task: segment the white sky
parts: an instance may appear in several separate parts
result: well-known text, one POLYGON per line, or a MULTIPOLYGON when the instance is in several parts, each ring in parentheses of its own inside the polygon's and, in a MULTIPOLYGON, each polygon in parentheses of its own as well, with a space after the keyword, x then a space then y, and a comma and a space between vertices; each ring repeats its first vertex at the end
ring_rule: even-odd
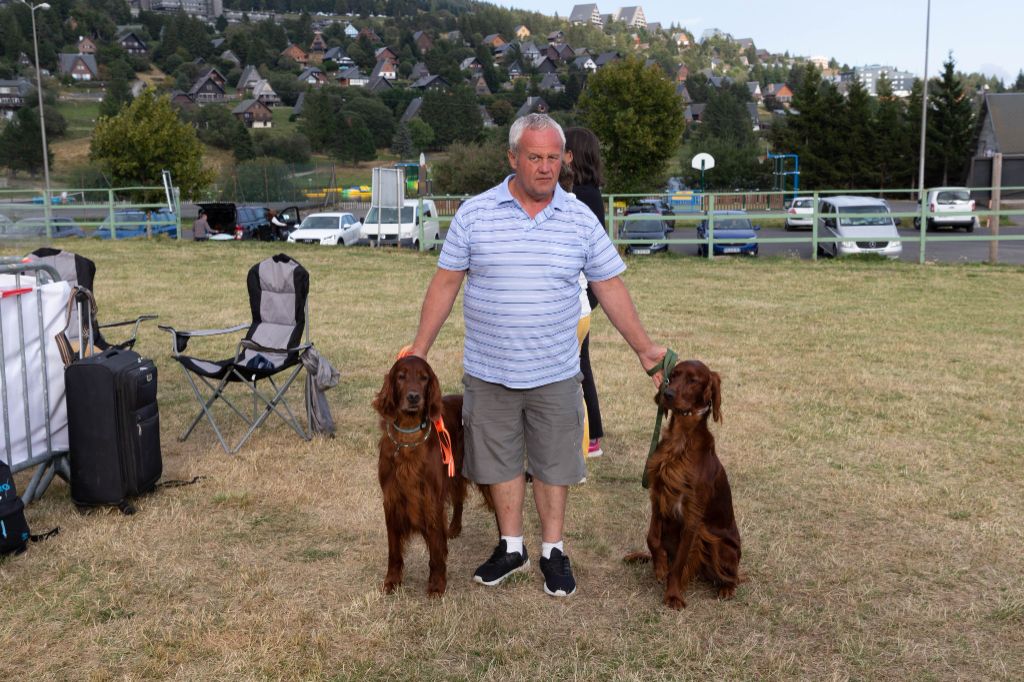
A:
MULTIPOLYGON (((640 4, 648 21, 660 21, 665 28, 674 22, 692 31, 698 40, 705 29, 718 28, 738 38, 752 38, 758 48, 797 55, 833 57, 852 66, 868 64, 890 65, 919 75, 923 74, 927 0, 858 0, 854 2, 827 2, 804 0, 687 2, 683 0, 632 0, 631 4, 640 4)), ((936 76, 950 49, 960 71, 999 76, 1010 84, 1024 65, 1024 1, 994 0, 967 2, 952 0, 931 0, 931 30, 928 66, 929 76, 936 76)), ((567 18, 576 2, 552 3, 548 0, 495 0, 499 4, 567 18)), ((601 13, 611 13, 623 4, 596 2, 601 13)))

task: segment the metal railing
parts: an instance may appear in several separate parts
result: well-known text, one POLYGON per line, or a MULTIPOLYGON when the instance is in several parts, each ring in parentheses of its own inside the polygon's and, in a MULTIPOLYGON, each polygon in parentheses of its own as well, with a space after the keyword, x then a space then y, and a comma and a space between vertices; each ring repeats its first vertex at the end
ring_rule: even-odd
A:
POLYGON ((49 212, 45 204, 45 194, 42 190, 0 189, 0 234, 6 238, 25 237, 52 238, 81 232, 85 235, 105 238, 152 237, 163 234, 181 238, 181 205, 176 191, 169 195, 162 186, 139 186, 135 187, 51 189, 49 212))

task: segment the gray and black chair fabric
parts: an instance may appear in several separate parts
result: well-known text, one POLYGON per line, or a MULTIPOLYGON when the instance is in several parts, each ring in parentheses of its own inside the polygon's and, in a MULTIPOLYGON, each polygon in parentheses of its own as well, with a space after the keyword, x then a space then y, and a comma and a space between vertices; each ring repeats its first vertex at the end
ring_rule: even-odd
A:
POLYGON ((255 265, 248 271, 247 282, 252 322, 224 329, 183 331, 162 324, 159 328, 172 334, 172 357, 180 364, 200 406, 200 409, 178 440, 186 440, 204 416, 208 420, 224 450, 230 454, 236 453, 273 412, 306 441, 312 437, 301 426, 285 400, 285 395, 302 368, 301 355, 313 345, 309 341, 308 307, 309 277, 307 270, 286 254, 278 254, 255 265), (191 338, 233 333, 246 330, 232 357, 220 360, 207 360, 183 354, 191 338), (248 430, 234 446, 229 446, 216 422, 211 408, 219 399, 248 426, 248 430), (225 394, 231 384, 247 386, 253 398, 252 411, 247 414, 225 394), (201 391, 200 384, 204 384, 209 392, 201 391))
POLYGON ((75 293, 75 305, 72 310, 66 335, 80 357, 92 351, 90 345, 101 352, 109 348, 132 349, 136 341, 140 324, 144 321, 156 319, 156 315, 149 314, 118 322, 99 324, 96 318, 96 309, 94 285, 96 266, 92 260, 75 253, 49 247, 42 247, 29 254, 24 260, 50 266, 56 270, 61 279, 69 283, 75 293), (120 343, 111 343, 104 338, 102 330, 126 326, 132 325, 130 336, 120 343), (87 309, 89 314, 84 314, 87 309))

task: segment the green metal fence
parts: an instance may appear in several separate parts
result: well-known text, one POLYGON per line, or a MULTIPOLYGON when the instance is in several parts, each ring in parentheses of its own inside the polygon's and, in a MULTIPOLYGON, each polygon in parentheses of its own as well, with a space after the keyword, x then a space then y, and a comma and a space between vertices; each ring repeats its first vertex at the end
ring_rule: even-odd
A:
POLYGON ((167 192, 163 186, 149 187, 139 186, 102 189, 59 188, 50 190, 48 203, 44 190, 0 189, 0 236, 5 240, 21 238, 58 238, 69 235, 115 239, 136 237, 151 238, 161 235, 177 238, 181 237, 181 204, 176 191, 167 192))
MULTIPOLYGON (((724 241, 715 237, 715 222, 723 217, 722 211, 741 211, 755 224, 765 221, 784 223, 790 200, 794 198, 791 192, 745 192, 703 193, 686 190, 681 192, 607 195, 605 226, 613 243, 624 247, 660 244, 700 247, 701 254, 710 259, 715 257, 715 244, 724 241), (622 237, 623 226, 632 221, 650 220, 651 213, 626 214, 626 208, 641 199, 663 200, 672 207, 674 214, 669 219, 675 226, 665 239, 630 239, 622 237), (697 226, 706 221, 706 237, 697 236, 697 226)), ((812 212, 806 215, 812 224, 806 232, 767 237, 759 235, 752 239, 760 245, 779 244, 810 245, 812 259, 817 259, 823 248, 851 239, 831 236, 825 228, 825 216, 820 212, 821 200, 842 195, 880 198, 886 202, 888 213, 903 228, 919 224, 919 234, 908 236, 894 235, 889 241, 918 243, 919 263, 926 262, 928 245, 944 242, 996 242, 1024 241, 1024 202, 1006 202, 1000 208, 978 207, 968 213, 940 213, 924 202, 927 192, 919 199, 917 190, 871 189, 866 190, 835 190, 801 193, 800 198, 812 198, 812 212), (989 234, 963 233, 937 233, 929 228, 930 220, 936 217, 962 217, 973 216, 975 226, 992 228, 989 234), (1013 227, 1009 233, 1001 232, 999 223, 1021 218, 1021 225, 1013 227), (900 210, 894 210, 889 204, 903 204, 900 210)), ((438 241, 427 238, 420 223, 420 249, 433 249, 443 242, 444 230, 467 195, 437 195, 422 198, 435 200, 442 236, 438 241)), ((1024 195, 1024 187, 1002 187, 1003 195, 1024 195)), ((855 214, 841 212, 828 216, 836 221, 851 218, 855 214)), ((992 188, 971 188, 971 191, 990 192, 992 188)), ((738 240, 729 238, 730 245, 738 240)))

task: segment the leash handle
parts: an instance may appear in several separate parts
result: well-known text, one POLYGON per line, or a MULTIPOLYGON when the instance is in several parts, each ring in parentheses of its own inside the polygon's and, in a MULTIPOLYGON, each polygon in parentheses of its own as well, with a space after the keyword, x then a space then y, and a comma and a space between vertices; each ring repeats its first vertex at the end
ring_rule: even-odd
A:
MULTIPOLYGON (((644 489, 649 489, 648 465, 657 447, 660 437, 662 421, 666 411, 659 403, 652 439, 641 477, 641 484, 644 489)), ((669 376, 677 361, 677 355, 672 349, 667 349, 665 354, 659 363, 647 371, 648 376, 654 376, 659 370, 663 373, 661 386, 659 388, 659 395, 669 384, 669 376)))

